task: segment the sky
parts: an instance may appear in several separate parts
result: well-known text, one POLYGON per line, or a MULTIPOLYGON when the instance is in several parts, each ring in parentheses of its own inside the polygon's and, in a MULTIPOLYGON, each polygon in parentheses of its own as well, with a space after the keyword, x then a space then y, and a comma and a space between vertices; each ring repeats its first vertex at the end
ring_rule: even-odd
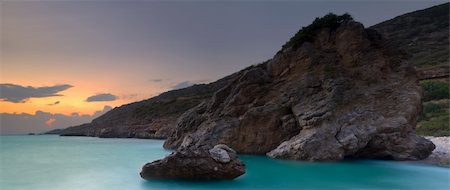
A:
POLYGON ((198 83, 209 83, 246 67, 269 59, 279 50, 281 46, 303 26, 310 24, 315 18, 331 12, 338 14, 349 13, 357 20, 367 27, 409 12, 430 7, 442 3, 438 1, 319 1, 286 1, 282 2, 264 1, 237 1, 231 2, 219 1, 143 1, 73 0, 69 1, 55 0, 0 0, 0 134, 8 134, 30 132, 39 132, 84 123, 113 108, 124 104, 146 99, 168 90, 182 88, 198 83))

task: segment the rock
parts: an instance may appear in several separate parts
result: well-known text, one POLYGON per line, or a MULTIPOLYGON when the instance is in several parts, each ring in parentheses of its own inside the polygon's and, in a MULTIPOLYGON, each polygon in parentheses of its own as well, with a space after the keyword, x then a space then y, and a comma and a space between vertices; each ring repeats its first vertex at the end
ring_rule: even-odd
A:
POLYGON ((217 144, 219 145, 215 145, 214 148, 215 150, 217 148, 222 149, 228 152, 235 153, 237 152, 226 145, 224 144, 217 144))
POLYGON ((185 148, 179 149, 161 160, 158 160, 144 165, 140 174, 142 178, 149 180, 154 179, 233 179, 245 174, 245 165, 237 156, 234 152, 226 149, 228 148, 223 149, 219 147, 215 147, 211 149, 199 148, 185 148))
POLYGON ((226 150, 222 149, 223 148, 214 147, 214 148, 209 150, 209 154, 210 153, 212 158, 216 161, 220 162, 221 163, 226 163, 230 162, 231 159, 229 155, 226 150))
POLYGON ((436 148, 429 157, 425 159, 420 161, 415 161, 418 162, 430 164, 447 167, 450 167, 450 137, 424 137, 427 139, 432 141, 436 146, 436 148))
POLYGON ((340 160, 347 157, 404 160, 418 160, 426 158, 435 147, 432 142, 416 135, 415 128, 421 109, 422 92, 414 68, 405 60, 405 56, 387 44, 376 31, 364 28, 362 24, 348 19, 334 27, 323 27, 316 30, 311 40, 305 41, 296 47, 285 47, 269 61, 245 69, 235 74, 224 87, 216 92, 213 97, 183 114, 179 119, 176 128, 164 144, 165 148, 178 148, 189 135, 189 145, 196 147, 211 147, 216 144, 227 144, 239 153, 264 154, 276 158, 303 160, 340 160))
POLYGON ((447 79, 448 81, 450 74, 450 67, 447 65, 443 66, 430 68, 427 68, 418 70, 418 76, 420 80, 435 79, 447 79))

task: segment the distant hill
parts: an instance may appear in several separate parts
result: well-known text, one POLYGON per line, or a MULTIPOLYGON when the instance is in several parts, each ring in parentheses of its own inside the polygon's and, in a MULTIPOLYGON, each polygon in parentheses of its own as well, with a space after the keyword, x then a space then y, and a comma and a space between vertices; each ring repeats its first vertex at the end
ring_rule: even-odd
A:
MULTIPOLYGON (((178 117, 184 112, 197 105, 204 100, 210 98, 215 91, 227 84, 229 77, 226 77, 215 82, 208 84, 198 84, 187 88, 169 91, 152 98, 146 100, 123 105, 114 109, 95 119, 90 123, 80 125, 67 128, 61 131, 56 132, 63 136, 94 136, 108 138, 164 138, 169 134, 176 123, 178 117)), ((55 133, 54 130, 50 132, 55 133)))
POLYGON ((376 30, 386 38, 388 38, 391 44, 406 52, 410 56, 409 60, 417 69, 426 69, 446 66, 448 69, 449 61, 449 3, 443 4, 405 14, 372 26, 371 28, 376 30))
POLYGON ((59 134, 65 129, 56 129, 42 133, 43 134, 51 135, 54 134, 59 134))

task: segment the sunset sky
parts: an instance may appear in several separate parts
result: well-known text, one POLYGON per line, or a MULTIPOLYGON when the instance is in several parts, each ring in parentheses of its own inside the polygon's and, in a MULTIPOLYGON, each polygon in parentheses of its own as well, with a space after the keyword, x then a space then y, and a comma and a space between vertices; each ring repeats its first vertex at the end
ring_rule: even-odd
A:
POLYGON ((30 131, 34 132, 54 128, 60 128, 85 122, 114 107, 128 103, 149 98, 167 90, 184 87, 197 83, 208 83, 251 65, 271 58, 290 37, 302 26, 308 25, 315 17, 322 16, 329 12, 340 14, 347 12, 367 27, 405 13, 439 4, 440 2, 421 1, 373 2, 280 2, 156 2, 136 1, 132 2, 120 1, 26 1, 16 0, 14 1, 0 1, 1 62, 0 69, 0 123, 3 133, 9 133, 30 131), (29 125, 43 126, 33 128, 29 125))

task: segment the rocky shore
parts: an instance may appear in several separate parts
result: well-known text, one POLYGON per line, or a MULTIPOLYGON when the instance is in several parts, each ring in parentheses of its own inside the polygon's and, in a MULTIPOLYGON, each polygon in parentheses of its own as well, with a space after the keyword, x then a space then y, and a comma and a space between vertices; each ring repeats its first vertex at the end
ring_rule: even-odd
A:
POLYGON ((431 141, 435 144, 436 147, 430 156, 427 158, 418 162, 436 165, 450 167, 450 137, 424 137, 427 139, 431 141))

